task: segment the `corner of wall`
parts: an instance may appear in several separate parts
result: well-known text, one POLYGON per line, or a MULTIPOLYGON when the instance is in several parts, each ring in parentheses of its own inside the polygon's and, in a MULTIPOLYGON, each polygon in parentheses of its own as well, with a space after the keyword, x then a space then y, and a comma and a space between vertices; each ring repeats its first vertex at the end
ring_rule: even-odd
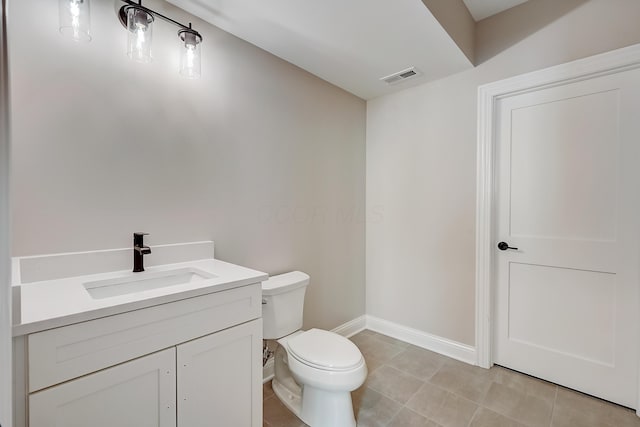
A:
POLYGON ((476 33, 476 23, 471 14, 462 0, 422 0, 425 5, 471 63, 475 65, 476 33))

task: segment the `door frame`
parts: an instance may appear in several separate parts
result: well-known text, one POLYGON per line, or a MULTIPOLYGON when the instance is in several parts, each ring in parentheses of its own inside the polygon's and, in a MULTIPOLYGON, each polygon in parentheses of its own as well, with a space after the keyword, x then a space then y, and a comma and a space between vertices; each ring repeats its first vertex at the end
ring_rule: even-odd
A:
MULTIPOLYGON (((499 100, 512 96, 634 69, 640 68, 640 44, 597 55, 480 86, 478 90, 477 153, 476 242, 476 329, 475 333, 477 365, 489 369, 493 364, 492 354, 493 332, 493 311, 495 246, 497 241, 495 220, 497 212, 496 202, 497 198, 495 121, 497 117, 496 105, 499 100)), ((638 380, 639 395, 637 409, 637 413, 640 417, 640 374, 638 380)), ((640 343, 640 334, 637 338, 640 343)), ((638 361, 640 368, 640 357, 638 361)))
POLYGON ((12 337, 11 329, 12 321, 12 299, 10 277, 10 227, 9 218, 10 214, 9 205, 9 169, 10 165, 9 154, 10 133, 9 128, 9 77, 7 44, 7 0, 0 0, 1 9, 0 14, 0 380, 0 424, 7 426, 13 425, 12 412, 12 337))

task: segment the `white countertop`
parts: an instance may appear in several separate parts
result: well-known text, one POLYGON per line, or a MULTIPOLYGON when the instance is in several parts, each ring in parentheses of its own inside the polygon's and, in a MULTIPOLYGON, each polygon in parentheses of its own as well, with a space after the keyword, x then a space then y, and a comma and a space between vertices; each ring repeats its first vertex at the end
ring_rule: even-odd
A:
POLYGON ((13 336, 19 336, 112 315, 171 302, 257 283, 268 279, 268 274, 214 259, 193 261, 149 267, 143 273, 133 273, 129 271, 119 271, 28 283, 20 285, 21 297, 21 322, 13 327, 13 336), (113 279, 135 275, 142 275, 181 268, 195 268, 215 276, 209 279, 99 299, 94 299, 84 287, 84 283, 113 279))

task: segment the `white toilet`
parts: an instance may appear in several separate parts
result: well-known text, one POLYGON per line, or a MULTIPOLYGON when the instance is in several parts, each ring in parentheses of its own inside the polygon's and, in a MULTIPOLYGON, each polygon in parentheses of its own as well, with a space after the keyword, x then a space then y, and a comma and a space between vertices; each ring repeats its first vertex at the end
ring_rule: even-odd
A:
POLYGON ((262 307, 264 339, 278 340, 278 346, 275 352, 275 374, 272 384, 275 394, 294 414, 311 427, 356 427, 350 392, 361 386, 366 379, 367 369, 364 359, 358 348, 348 339, 335 333, 318 329, 301 331, 303 315, 304 296, 309 280, 309 275, 296 271, 271 277, 262 284, 262 307))

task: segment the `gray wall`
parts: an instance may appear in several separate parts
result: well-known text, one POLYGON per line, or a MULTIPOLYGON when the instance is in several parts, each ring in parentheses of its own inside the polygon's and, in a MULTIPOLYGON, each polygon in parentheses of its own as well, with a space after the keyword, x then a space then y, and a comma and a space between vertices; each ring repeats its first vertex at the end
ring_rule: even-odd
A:
POLYGON ((147 0, 144 4, 182 22, 191 22, 204 37, 202 79, 190 82, 177 74, 178 46, 176 28, 161 21, 155 23, 153 44, 154 62, 145 65, 132 62, 126 57, 126 33, 115 16, 115 6, 121 1, 91 1, 93 40, 88 44, 75 43, 58 35, 57 1, 11 0, 10 42, 13 143, 12 172, 13 256, 17 256, 131 246, 131 232, 147 231, 149 245, 211 239, 215 241, 217 258, 274 274, 300 268, 313 278, 306 298, 305 325, 332 328, 364 313, 365 102, 319 79, 164 2, 147 0), (38 25, 24 25, 38 16, 38 25))
POLYGON ((480 66, 444 79, 370 101, 367 107, 367 205, 384 211, 384 219, 367 224, 367 314, 473 346, 475 339, 475 223, 477 90, 479 85, 640 42, 640 2, 633 0, 532 0, 511 10, 478 23, 476 53, 480 66))

